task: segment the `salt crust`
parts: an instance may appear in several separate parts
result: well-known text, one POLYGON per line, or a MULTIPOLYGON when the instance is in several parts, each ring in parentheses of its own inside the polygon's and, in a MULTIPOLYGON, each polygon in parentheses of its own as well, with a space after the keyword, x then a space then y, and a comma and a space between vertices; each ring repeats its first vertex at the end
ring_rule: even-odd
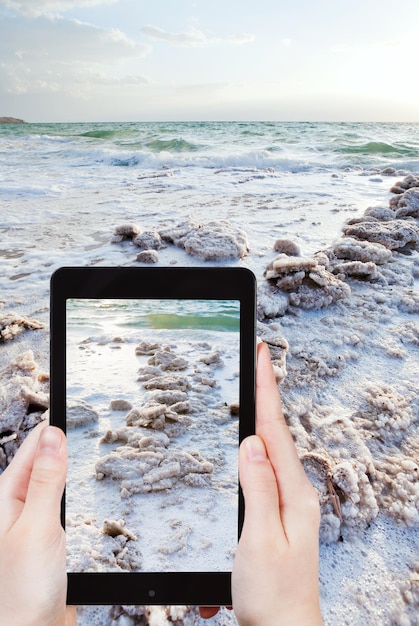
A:
POLYGON ((0 390, 0 409, 1 421, 0 444, 0 471, 2 471, 10 461, 29 431, 46 416, 46 412, 49 405, 48 385, 49 375, 40 371, 36 362, 32 351, 28 351, 21 354, 0 372, 1 385, 0 390))
POLYGON ((419 204, 419 178, 408 176, 398 184, 398 194, 390 200, 390 208, 382 207, 371 207, 366 210, 363 216, 349 220, 343 229, 344 238, 328 248, 308 257, 301 256, 299 247, 288 240, 276 240, 273 250, 281 252, 266 267, 264 275, 271 288, 258 288, 258 319, 263 320, 283 315, 294 307, 305 309, 324 308, 350 296, 351 292, 349 282, 354 279, 385 284, 412 283, 412 271, 405 272, 401 267, 390 267, 394 261, 393 250, 399 251, 419 249, 419 228, 414 218, 418 218, 419 204))
POLYGON ((11 340, 26 329, 44 329, 44 323, 34 319, 30 319, 13 312, 0 315, 0 343, 11 340))
POLYGON ((111 242, 116 243, 126 240, 132 240, 135 245, 145 250, 137 255, 137 261, 152 263, 158 262, 158 256, 156 250, 166 247, 166 243, 173 244, 184 249, 188 254, 204 261, 211 261, 231 259, 239 259, 247 255, 249 247, 246 233, 240 228, 236 228, 227 220, 213 221, 205 223, 189 218, 187 221, 170 226, 164 227, 159 232, 154 230, 141 233, 140 228, 134 224, 126 224, 116 227, 111 242))
POLYGON ((68 400, 66 410, 66 424, 69 429, 87 425, 99 421, 99 414, 91 405, 81 400, 68 400))
POLYGON ((172 243, 184 249, 189 254, 205 261, 213 260, 238 259, 247 255, 249 247, 246 233, 242 229, 233 227, 230 222, 223 220, 217 222, 213 221, 204 224, 190 218, 188 221, 160 231, 160 235, 163 240, 167 242, 172 243))
MULTIPOLYGON (((412 394, 390 385, 376 383, 372 386, 360 381, 361 398, 358 409, 351 414, 335 413, 332 407, 322 406, 316 391, 343 374, 346 363, 359 358, 359 348, 366 350, 375 344, 370 335, 390 320, 395 308, 408 315, 419 312, 419 298, 415 290, 403 288, 397 295, 385 287, 391 282, 380 283, 380 291, 368 291, 369 302, 362 298, 362 282, 349 275, 345 279, 354 287, 350 300, 336 302, 331 315, 325 316, 325 325, 336 332, 332 341, 330 331, 322 354, 315 355, 321 343, 309 350, 310 334, 305 349, 292 342, 288 352, 288 374, 283 380, 282 387, 286 417, 302 457, 306 455, 323 459, 312 464, 321 468, 313 473, 313 480, 317 480, 322 502, 321 542, 327 542, 350 537, 362 527, 368 527, 368 518, 374 517, 377 506, 404 523, 414 527, 418 508, 417 479, 417 438, 412 417, 417 409, 412 394), (290 391, 306 385, 311 386, 313 399, 299 397, 290 391), (342 521, 336 512, 327 483, 329 477, 340 504, 342 521), (312 365, 305 377, 307 357, 311 358, 312 365), (296 361, 303 363, 303 367, 296 368, 296 361), (394 435, 398 443, 392 444, 394 435)), ((400 584, 402 606, 394 608, 391 618, 395 624, 411 624, 418 601, 418 563, 413 563, 410 576, 400 584)), ((271 319, 289 312, 297 314, 289 305, 288 294, 266 284, 261 291, 272 301, 266 306, 267 316, 259 303, 258 312, 265 326, 273 325, 271 319)), ((381 274, 393 265, 392 276, 412 276, 412 270, 387 247, 392 256, 385 264, 378 259, 354 259, 350 244, 342 259, 376 263, 381 274)), ((22 359, 28 361, 28 369, 11 363, 1 374, 3 403, 8 379, 3 373, 9 368, 23 371, 35 388, 34 394, 46 387, 47 377, 41 374, 36 377, 30 373, 38 368, 32 357, 22 359)), ((418 331, 415 322, 407 321, 391 328, 394 342, 409 348, 417 346, 418 331)), ((389 208, 375 207, 366 211, 364 222, 391 221, 395 219, 399 201, 392 197, 389 208)), ((169 607, 119 607, 122 616, 118 621, 121 626, 128 610, 134 615, 148 619, 163 609, 170 618, 169 607)), ((314 256, 327 268, 334 257, 333 251, 329 249, 314 256)), ((32 419, 31 427, 46 414, 28 414, 20 424, 24 429, 32 419)), ((292 329, 293 317, 284 317, 277 331, 292 329)), ((0 464, 8 462, 12 455, 6 457, 2 450, 13 443, 13 439, 5 444, 0 443, 0 464)), ((127 540, 122 536, 114 538, 107 536, 118 555, 122 549, 111 542, 127 540)), ((344 237, 343 241, 351 239, 361 244, 377 245, 366 240, 344 237)), ((403 215, 410 223, 414 224, 413 215, 403 215)), ((102 546, 97 550, 96 559, 103 553, 102 546)), ((115 560, 115 553, 109 549, 109 557, 115 560)), ((396 196, 400 196, 406 191, 401 187, 396 196)), ((190 609, 179 608, 187 616, 190 609)), ((102 534, 98 526, 94 536, 102 534)), ((98 561, 92 558, 93 569, 98 561)), ((17 388, 21 383, 16 375, 17 388)), ((22 398, 17 393, 18 405, 22 398)), ((406 353, 400 357, 405 362, 406 353)))

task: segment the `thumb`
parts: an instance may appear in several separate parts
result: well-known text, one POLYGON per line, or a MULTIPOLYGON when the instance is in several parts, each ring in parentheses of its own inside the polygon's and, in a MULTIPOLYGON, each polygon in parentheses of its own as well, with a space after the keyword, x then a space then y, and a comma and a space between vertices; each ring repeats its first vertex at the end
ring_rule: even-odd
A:
POLYGON ((259 436, 254 435, 246 438, 242 443, 240 449, 239 465, 240 481, 242 487, 245 503, 245 513, 243 533, 251 534, 256 542, 264 536, 267 537, 271 528, 277 532, 280 525, 279 500, 277 481, 271 464, 268 458, 264 442, 259 436), (262 528, 265 532, 261 533, 262 528))
POLYGON ((56 427, 48 426, 41 432, 30 477, 23 515, 30 520, 36 520, 39 527, 47 528, 51 521, 59 519, 61 499, 65 484, 67 468, 67 460, 66 439, 63 431, 56 427))

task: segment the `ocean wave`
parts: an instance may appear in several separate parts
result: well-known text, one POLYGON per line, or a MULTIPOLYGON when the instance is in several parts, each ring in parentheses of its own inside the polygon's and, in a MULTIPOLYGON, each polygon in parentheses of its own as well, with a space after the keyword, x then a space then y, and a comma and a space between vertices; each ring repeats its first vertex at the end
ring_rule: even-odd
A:
POLYGON ((384 142, 375 141, 371 141, 366 143, 361 144, 337 146, 332 149, 336 152, 347 154, 374 155, 384 155, 386 156, 390 154, 405 156, 417 156, 417 148, 409 147, 405 145, 397 145, 384 142))
POLYGON ((166 152, 164 151, 173 152, 193 152, 198 150, 203 147, 183 139, 173 138, 174 139, 164 140, 158 139, 147 142, 145 146, 154 152, 166 152))
POLYGON ((117 133, 117 131, 113 130, 92 130, 80 134, 79 136, 82 137, 103 139, 110 138, 114 137, 117 133))

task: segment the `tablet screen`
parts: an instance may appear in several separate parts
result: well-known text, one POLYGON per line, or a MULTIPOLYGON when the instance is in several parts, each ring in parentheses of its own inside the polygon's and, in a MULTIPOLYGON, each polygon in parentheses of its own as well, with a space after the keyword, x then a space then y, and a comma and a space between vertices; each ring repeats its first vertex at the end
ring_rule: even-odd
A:
POLYGON ((236 300, 89 298, 66 298, 66 422, 69 462, 65 501, 65 522, 67 537, 67 566, 69 572, 214 572, 231 571, 237 542, 238 483, 240 335, 240 302, 236 300))

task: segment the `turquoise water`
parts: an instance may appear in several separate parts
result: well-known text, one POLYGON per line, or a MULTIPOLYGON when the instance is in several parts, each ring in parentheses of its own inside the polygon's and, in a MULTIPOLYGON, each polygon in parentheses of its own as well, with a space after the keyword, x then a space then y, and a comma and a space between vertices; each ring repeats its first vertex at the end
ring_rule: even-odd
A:
POLYGON ((149 300, 71 299, 67 301, 68 323, 70 327, 85 327, 94 328, 100 332, 106 332, 109 327, 122 328, 126 327, 148 329, 187 330, 208 330, 220 332, 238 332, 240 328, 240 302, 232 300, 149 300))
POLYGON ((7 170, 11 167, 33 168, 38 165, 58 167, 126 167, 143 168, 195 166, 207 168, 226 168, 243 167, 272 168, 293 172, 353 168, 391 167, 419 172, 419 124, 405 123, 324 123, 212 122, 166 123, 96 123, 0 125, 0 170, 7 170))

